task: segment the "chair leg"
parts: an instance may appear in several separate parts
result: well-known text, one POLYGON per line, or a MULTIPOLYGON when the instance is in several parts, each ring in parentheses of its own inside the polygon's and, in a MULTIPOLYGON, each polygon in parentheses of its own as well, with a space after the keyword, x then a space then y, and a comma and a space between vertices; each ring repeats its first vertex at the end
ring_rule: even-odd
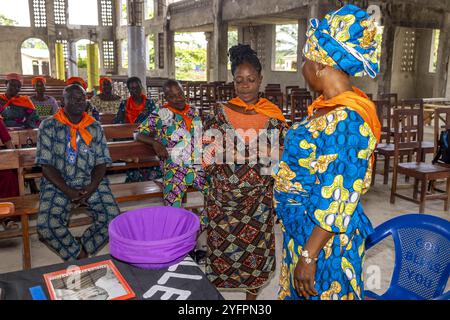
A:
POLYGON ((374 154, 373 157, 374 157, 374 161, 372 171, 372 179, 371 186, 374 186, 375 184, 376 175, 377 163, 378 158, 377 154, 374 154))
POLYGON ((388 183, 389 178, 390 160, 390 156, 386 155, 384 161, 384 182, 383 180, 384 185, 387 185, 388 183))
POLYGON ((416 177, 414 180, 414 184, 413 199, 417 200, 418 194, 418 189, 419 181, 416 177))
MULTIPOLYGON (((412 154, 410 153, 408 153, 407 157, 407 161, 408 163, 412 161, 412 154)), ((405 177, 405 183, 409 183, 410 179, 410 178, 407 174, 405 177)))
POLYGON ((421 179, 421 189, 420 200, 420 204, 419 213, 425 213, 425 201, 427 190, 427 179, 423 179, 422 181, 421 179))
POLYGON ((396 169, 394 168, 393 176, 392 178, 391 195, 390 202, 391 204, 395 204, 395 197, 397 186, 398 174, 396 169))
POLYGON ((30 246, 29 225, 29 218, 27 214, 22 214, 21 217, 22 238, 23 246, 23 270, 27 270, 31 269, 31 253, 30 246))
POLYGON ((449 210, 450 196, 450 178, 447 178, 446 183, 446 189, 447 197, 445 201, 444 208, 445 211, 447 211, 449 210))

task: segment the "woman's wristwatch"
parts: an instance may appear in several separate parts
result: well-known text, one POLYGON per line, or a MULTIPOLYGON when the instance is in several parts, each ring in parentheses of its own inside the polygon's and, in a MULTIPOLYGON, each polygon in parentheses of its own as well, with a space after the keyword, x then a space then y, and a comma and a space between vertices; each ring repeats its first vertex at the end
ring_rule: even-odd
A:
POLYGON ((301 255, 304 259, 307 265, 311 264, 314 260, 315 263, 318 259, 319 258, 311 258, 309 253, 308 250, 303 250, 301 254, 301 255))

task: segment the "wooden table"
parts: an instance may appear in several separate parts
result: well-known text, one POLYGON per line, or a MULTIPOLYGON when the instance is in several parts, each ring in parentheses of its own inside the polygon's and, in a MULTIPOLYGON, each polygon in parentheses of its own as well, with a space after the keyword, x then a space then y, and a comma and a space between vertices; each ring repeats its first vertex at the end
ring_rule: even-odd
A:
MULTIPOLYGON (((450 108, 450 101, 448 102, 444 102, 443 104, 431 103, 425 103, 424 106, 424 124, 427 125, 431 125, 432 121, 434 118, 434 114, 436 109, 443 109, 450 108)), ((425 100, 429 100, 431 99, 427 99, 425 100)), ((444 119, 441 120, 445 121, 444 119)))

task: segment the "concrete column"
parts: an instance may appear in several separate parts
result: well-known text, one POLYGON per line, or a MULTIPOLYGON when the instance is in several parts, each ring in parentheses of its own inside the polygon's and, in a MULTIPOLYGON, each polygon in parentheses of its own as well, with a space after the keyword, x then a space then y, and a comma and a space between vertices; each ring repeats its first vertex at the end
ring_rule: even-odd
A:
POLYGON ((46 2, 46 6, 47 28, 47 44, 49 49, 50 61, 50 75, 56 79, 56 56, 55 49, 56 37, 56 33, 54 13, 54 0, 50 0, 46 2))
POLYGON ((377 77, 378 81, 378 93, 389 93, 391 90, 392 68, 393 66, 394 53, 395 27, 387 16, 384 20, 384 29, 382 39, 381 57, 380 66, 380 72, 377 77))
POLYGON ((56 53, 55 46, 56 42, 55 37, 48 37, 48 41, 47 43, 49 51, 50 61, 50 75, 54 78, 58 77, 57 76, 56 57, 56 53))
POLYGON ((145 30, 143 26, 143 19, 144 5, 143 0, 128 0, 127 4, 128 16, 128 25, 127 29, 128 35, 128 76, 130 77, 135 76, 141 79, 143 85, 146 89, 146 53, 145 30))
POLYGON ((212 73, 211 77, 212 81, 227 81, 228 76, 227 67, 227 60, 228 38, 228 23, 222 21, 222 0, 213 0, 214 31, 213 43, 214 53, 212 67, 212 73))
POLYGON ((243 44, 244 42, 244 29, 243 27, 239 27, 237 28, 238 32, 238 42, 239 44, 243 44))
POLYGON ((68 77, 74 77, 78 76, 77 54, 76 42, 69 42, 67 43, 68 57, 68 77))
POLYGON ((145 32, 144 27, 140 26, 128 26, 128 76, 130 77, 135 76, 141 79, 143 85, 146 86, 146 53, 145 32))
POLYGON ((311 1, 311 2, 308 7, 309 7, 309 19, 318 18, 319 18, 319 7, 318 0, 313 0, 315 1, 311 1))
POLYGON ((165 67, 167 71, 167 75, 169 79, 170 78, 175 79, 176 75, 175 70, 175 32, 171 31, 169 27, 167 27, 165 33, 165 49, 166 53, 165 56, 166 60, 165 63, 165 67))
POLYGON ((433 88, 433 97, 445 97, 446 93, 446 89, 448 80, 448 69, 450 57, 450 14, 446 14, 443 27, 440 31, 439 47, 438 52, 438 59, 435 82, 433 88))
POLYGON ((99 57, 99 71, 101 76, 106 74, 105 72, 104 65, 104 61, 103 44, 103 40, 98 40, 97 43, 98 43, 99 57))
POLYGON ((209 82, 213 81, 212 79, 212 77, 213 79, 211 70, 212 68, 212 62, 213 52, 214 48, 212 44, 213 38, 213 34, 210 32, 205 32, 205 36, 207 43, 207 60, 206 64, 207 76, 207 81, 209 82))

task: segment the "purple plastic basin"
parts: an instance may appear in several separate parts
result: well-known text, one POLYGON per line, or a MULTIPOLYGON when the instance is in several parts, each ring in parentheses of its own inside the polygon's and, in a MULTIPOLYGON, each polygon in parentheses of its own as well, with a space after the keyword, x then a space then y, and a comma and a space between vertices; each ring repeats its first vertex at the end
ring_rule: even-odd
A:
POLYGON ((117 259, 143 269, 163 269, 175 264, 183 260, 189 252, 195 248, 197 239, 197 234, 200 228, 200 220, 198 216, 193 213, 183 209, 168 207, 151 207, 124 213, 113 220, 109 225, 110 249, 111 255, 117 259))

